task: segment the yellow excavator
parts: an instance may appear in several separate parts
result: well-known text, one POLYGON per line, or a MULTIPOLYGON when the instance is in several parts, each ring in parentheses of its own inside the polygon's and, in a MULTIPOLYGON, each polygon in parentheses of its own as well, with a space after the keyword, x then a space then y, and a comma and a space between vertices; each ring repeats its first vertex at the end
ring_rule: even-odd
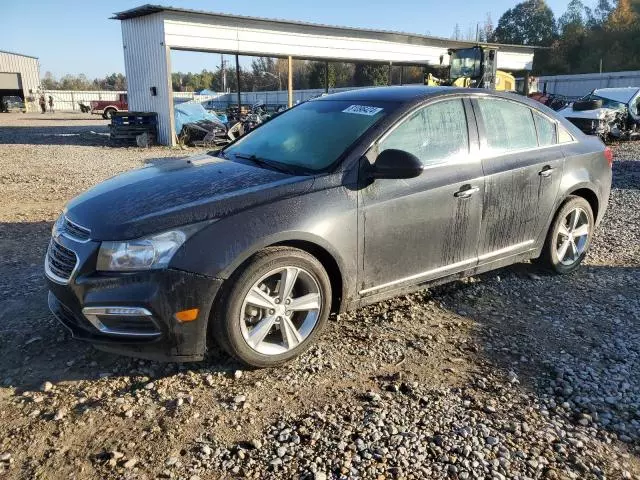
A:
POLYGON ((484 88, 503 91, 515 91, 516 87, 515 77, 507 72, 497 70, 497 49, 479 45, 467 48, 448 49, 449 59, 448 78, 443 79, 436 77, 430 73, 426 74, 424 80, 425 85, 438 86, 454 86, 466 88, 484 88))

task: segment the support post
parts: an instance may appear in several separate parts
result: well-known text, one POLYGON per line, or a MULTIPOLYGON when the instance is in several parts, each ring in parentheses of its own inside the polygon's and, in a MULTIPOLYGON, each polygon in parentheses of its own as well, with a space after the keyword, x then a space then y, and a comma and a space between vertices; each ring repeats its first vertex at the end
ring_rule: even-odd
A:
POLYGON ((329 91, 329 63, 327 60, 325 63, 325 73, 324 77, 325 77, 324 81, 325 85, 325 93, 328 93, 329 91))
POLYGON ((403 64, 400 68, 400 84, 402 87, 403 83, 403 78, 404 66, 403 64))
POLYGON ((392 62, 389 62, 388 73, 388 86, 392 85, 392 62))
POLYGON ((289 56, 288 59, 288 108, 291 108, 293 105, 293 75, 292 56, 289 56))
POLYGON ((525 71, 524 79, 523 94, 526 96, 528 96, 530 92, 530 73, 529 71, 525 71))
POLYGON ((235 57, 236 69, 237 91, 238 112, 238 116, 240 116, 241 112, 241 80, 239 60, 239 55, 236 54, 235 57))

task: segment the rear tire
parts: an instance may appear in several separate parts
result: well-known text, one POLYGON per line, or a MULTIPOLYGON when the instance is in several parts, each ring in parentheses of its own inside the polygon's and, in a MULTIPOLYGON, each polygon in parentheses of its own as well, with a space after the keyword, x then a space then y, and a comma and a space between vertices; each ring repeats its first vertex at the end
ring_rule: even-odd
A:
POLYGON ((112 108, 108 108, 104 110, 103 115, 102 115, 104 119, 109 120, 113 117, 113 115, 116 111, 116 110, 112 108))
POLYGON ((534 262, 538 265, 555 273, 566 274, 575 271, 582 262, 588 251, 591 241, 595 224, 592 210, 590 205, 584 198, 576 196, 570 196, 559 209, 551 225, 540 257, 534 262))
POLYGON ((325 326, 331 307, 331 283, 325 270, 317 259, 305 251, 288 247, 269 247, 253 256, 241 269, 230 277, 214 310, 210 329, 213 339, 232 356, 246 365, 262 368, 278 366, 298 356, 312 344, 325 326))

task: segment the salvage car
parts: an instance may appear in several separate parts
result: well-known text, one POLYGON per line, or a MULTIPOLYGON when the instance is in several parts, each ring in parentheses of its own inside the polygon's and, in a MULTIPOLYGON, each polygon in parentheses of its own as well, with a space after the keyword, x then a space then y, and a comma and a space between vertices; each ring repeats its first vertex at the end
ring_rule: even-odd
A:
POLYGON ((596 135, 605 141, 613 139, 631 139, 640 138, 640 88, 636 87, 610 88, 597 89, 579 100, 560 110, 559 114, 565 117, 585 133, 589 135, 596 135))
POLYGON ((588 136, 544 105, 517 95, 462 88, 408 86, 365 89, 334 94, 303 103, 272 119, 218 152, 153 165, 116 176, 71 200, 55 223, 45 262, 50 309, 74 336, 109 351, 156 359, 187 361, 204 359, 207 349, 219 346, 245 364, 258 367, 276 366, 301 354, 319 336, 331 312, 341 312, 408 292, 530 259, 558 274, 573 272, 585 258, 595 229, 606 211, 612 179, 612 153, 598 138, 588 136))

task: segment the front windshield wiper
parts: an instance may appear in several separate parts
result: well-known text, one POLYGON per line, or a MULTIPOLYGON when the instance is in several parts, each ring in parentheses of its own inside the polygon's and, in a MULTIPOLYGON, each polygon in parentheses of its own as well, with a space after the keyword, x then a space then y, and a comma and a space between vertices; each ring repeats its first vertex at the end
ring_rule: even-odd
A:
POLYGON ((264 159, 259 157, 254 154, 233 153, 234 156, 238 158, 249 160, 260 166, 261 166, 277 170, 284 173, 291 174, 296 174, 293 169, 286 166, 282 164, 264 159))

